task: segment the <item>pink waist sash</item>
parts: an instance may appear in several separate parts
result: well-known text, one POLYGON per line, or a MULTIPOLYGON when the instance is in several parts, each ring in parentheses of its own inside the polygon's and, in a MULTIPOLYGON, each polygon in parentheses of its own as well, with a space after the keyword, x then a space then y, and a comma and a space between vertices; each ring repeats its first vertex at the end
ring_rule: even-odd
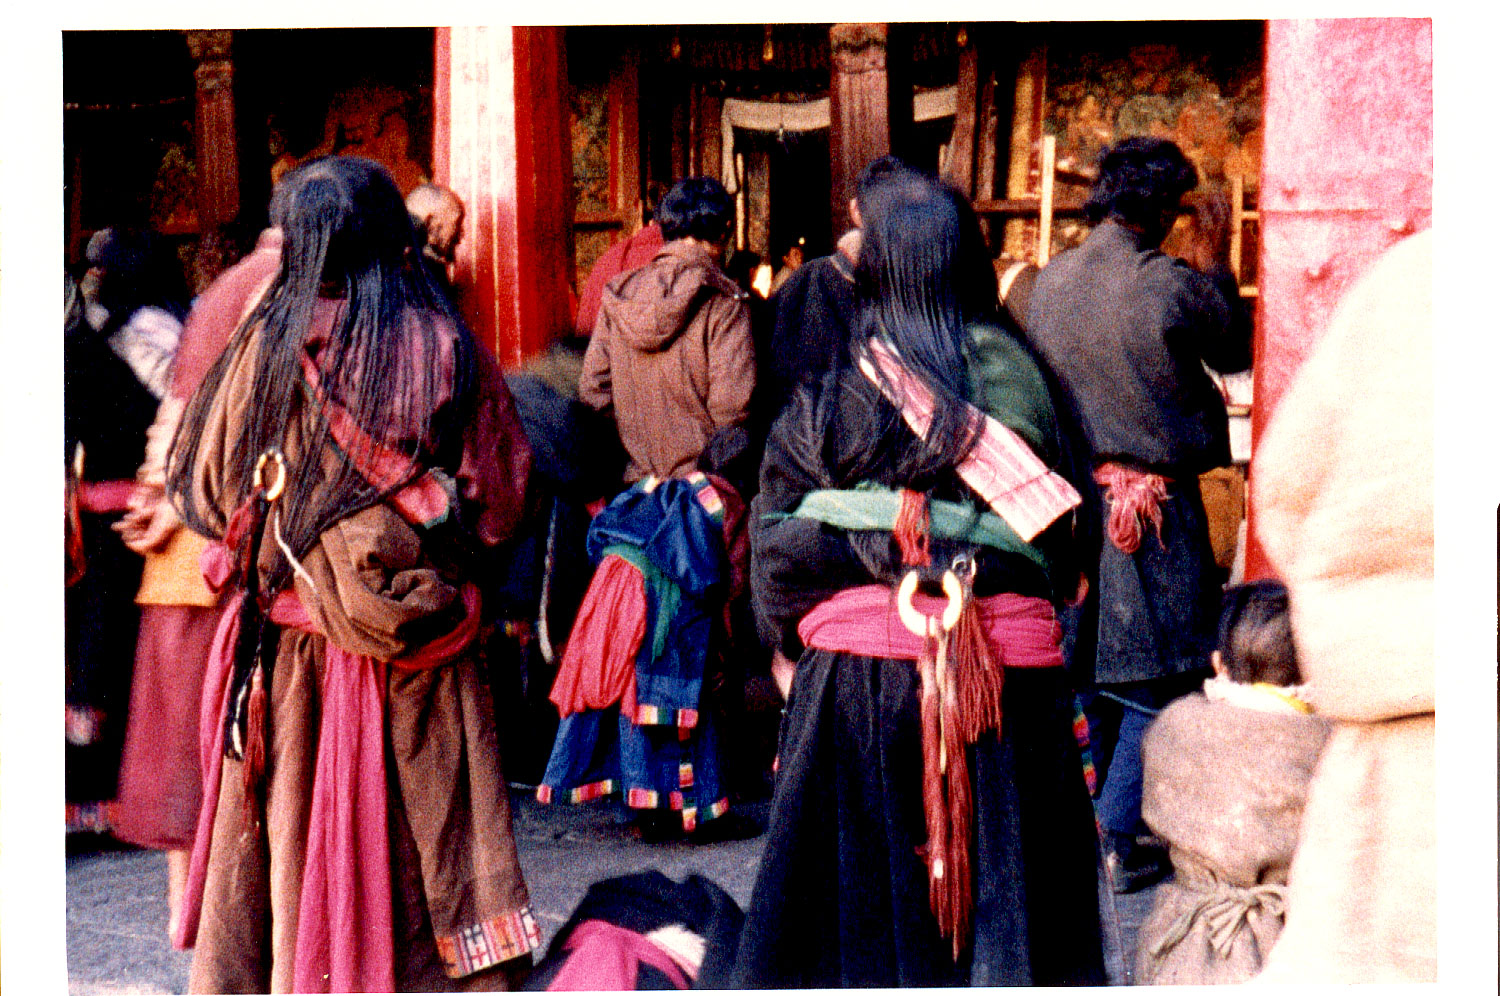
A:
MULTIPOLYGON (((306 855, 298 919, 294 982, 296 992, 390 992, 395 985, 393 923, 387 829, 386 771, 383 744, 387 666, 410 670, 441 666, 451 662, 477 635, 480 613, 479 589, 468 583, 460 589, 466 613, 454 630, 427 645, 421 652, 392 666, 326 642, 321 712, 306 855)), ((182 913, 174 943, 179 948, 192 948, 197 936, 218 803, 223 756, 222 731, 240 619, 241 597, 226 602, 210 653, 200 714, 200 760, 204 789, 182 913)), ((295 591, 287 590, 276 595, 266 615, 275 625, 317 632, 295 591)), ((205 552, 205 575, 223 559, 223 549, 205 552)))
MULTIPOLYGON (((898 617, 895 591, 883 585, 867 585, 844 590, 814 607, 798 624, 798 634, 806 647, 867 656, 916 661, 922 656, 922 639, 908 630, 898 617)), ((1050 602, 1041 598, 1006 593, 973 600, 980 624, 997 661, 1008 667, 1061 667, 1064 663, 1060 648, 1061 630, 1050 602)), ((940 615, 947 603, 945 598, 918 594, 913 599, 914 606, 925 615, 940 615)))

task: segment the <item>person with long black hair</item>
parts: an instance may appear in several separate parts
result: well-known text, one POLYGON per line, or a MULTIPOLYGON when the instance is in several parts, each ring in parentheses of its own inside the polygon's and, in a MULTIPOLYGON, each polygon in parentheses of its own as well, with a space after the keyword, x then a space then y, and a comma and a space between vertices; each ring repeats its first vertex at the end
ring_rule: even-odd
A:
POLYGON ((396 186, 382 168, 363 159, 339 157, 313 161, 287 178, 281 271, 191 397, 168 459, 167 492, 190 528, 213 538, 204 573, 228 594, 205 681, 200 746, 204 799, 176 942, 195 949, 190 987, 199 992, 464 990, 508 988, 540 939, 516 856, 490 698, 476 642, 481 604, 475 580, 519 519, 530 454, 496 364, 476 343, 420 262, 420 249, 396 186))
POLYGON ((1088 547, 1072 425, 1045 371, 998 309, 995 280, 976 217, 961 195, 929 181, 910 187, 865 229, 856 275, 861 307, 850 348, 820 382, 801 385, 772 430, 752 511, 752 598, 762 635, 797 663, 782 729, 777 782, 768 836, 738 950, 736 984, 747 987, 1103 984, 1104 977, 1096 884, 1098 848, 1054 606, 1078 593, 1088 547))

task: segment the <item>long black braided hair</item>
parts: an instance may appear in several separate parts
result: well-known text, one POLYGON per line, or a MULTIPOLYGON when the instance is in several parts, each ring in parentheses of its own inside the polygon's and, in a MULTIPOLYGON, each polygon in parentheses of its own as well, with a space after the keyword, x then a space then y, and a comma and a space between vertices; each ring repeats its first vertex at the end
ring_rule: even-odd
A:
MULTIPOLYGON (((461 457, 463 430, 473 405, 476 348, 470 333, 420 262, 420 248, 400 194, 383 167, 356 157, 328 157, 305 164, 283 179, 273 202, 273 222, 283 230, 282 262, 275 281, 244 321, 189 402, 169 457, 167 489, 187 524, 203 534, 222 537, 231 512, 250 496, 257 459, 271 449, 287 450, 287 490, 278 503, 280 537, 295 558, 302 559, 331 524, 379 501, 429 467, 455 469, 461 457), (252 366, 250 400, 228 418, 221 495, 204 495, 194 481, 209 419, 234 397, 228 381, 246 355, 252 366), (303 370, 304 358, 311 358, 324 397, 347 413, 360 431, 357 445, 333 445, 326 408, 313 393, 303 370), (359 471, 378 449, 400 455, 400 480, 378 486, 359 471), (308 338, 316 310, 332 301, 336 310, 326 343, 314 352, 308 338)), ((286 582, 292 568, 283 555, 265 581, 273 589, 286 582)))

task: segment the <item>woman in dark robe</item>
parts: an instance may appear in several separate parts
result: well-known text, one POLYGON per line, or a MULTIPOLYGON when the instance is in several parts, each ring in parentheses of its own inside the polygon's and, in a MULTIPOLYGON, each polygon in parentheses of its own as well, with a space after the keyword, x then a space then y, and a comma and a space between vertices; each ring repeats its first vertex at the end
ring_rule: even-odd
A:
POLYGON ((1054 605, 1080 590, 1080 477, 1068 421, 1048 375, 996 307, 995 280, 973 211, 956 192, 922 183, 866 231, 857 275, 862 307, 850 353, 818 384, 803 385, 772 431, 751 516, 753 601, 762 634, 798 663, 787 703, 769 833, 737 955, 736 984, 746 987, 914 986, 1104 984, 1097 894, 1097 838, 1074 723, 1074 698, 1063 668, 1054 605), (924 591, 940 582, 947 596, 911 595, 913 581, 924 591))
POLYGON ((281 271, 191 398, 168 460, 167 491, 190 527, 219 541, 205 555, 205 575, 227 593, 205 679, 200 746, 205 791, 176 943, 195 948, 190 984, 194 992, 474 991, 508 988, 540 939, 515 852, 490 698, 477 641, 481 606, 476 581, 520 517, 530 453, 498 369, 470 335, 419 262, 420 250, 399 194, 383 168, 346 156, 311 162, 289 177, 281 271))

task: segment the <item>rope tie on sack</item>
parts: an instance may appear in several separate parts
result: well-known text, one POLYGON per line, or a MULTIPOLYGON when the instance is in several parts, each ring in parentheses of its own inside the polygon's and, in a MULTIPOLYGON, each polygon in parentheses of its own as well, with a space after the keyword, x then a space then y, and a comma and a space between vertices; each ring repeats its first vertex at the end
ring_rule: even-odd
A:
POLYGON ((1241 929, 1255 917, 1281 918, 1285 916, 1286 886, 1269 883, 1246 888, 1215 879, 1212 888, 1206 889, 1193 906, 1183 911, 1172 923, 1164 935, 1147 952, 1152 959, 1161 960, 1186 938, 1201 919, 1206 924, 1212 948, 1221 959, 1227 958, 1241 929))

